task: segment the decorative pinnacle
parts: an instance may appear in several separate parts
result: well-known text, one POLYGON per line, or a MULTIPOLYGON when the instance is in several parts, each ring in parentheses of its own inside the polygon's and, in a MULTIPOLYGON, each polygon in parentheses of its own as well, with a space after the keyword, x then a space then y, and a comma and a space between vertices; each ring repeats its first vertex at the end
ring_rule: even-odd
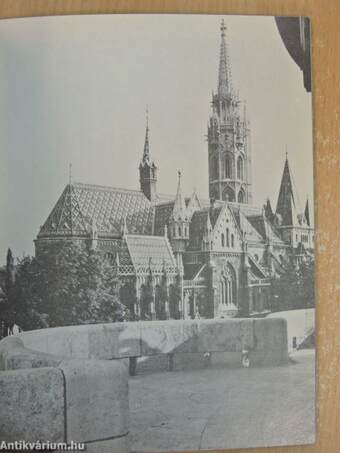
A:
POLYGON ((224 19, 222 19, 221 24, 220 31, 221 29, 221 36, 224 37, 225 37, 226 25, 225 27, 224 19))

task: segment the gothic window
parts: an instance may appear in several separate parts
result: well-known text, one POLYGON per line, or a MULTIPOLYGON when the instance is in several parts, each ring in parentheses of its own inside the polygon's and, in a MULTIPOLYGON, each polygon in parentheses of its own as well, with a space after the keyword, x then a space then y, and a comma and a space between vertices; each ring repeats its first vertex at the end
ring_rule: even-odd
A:
POLYGON ((227 186, 223 194, 223 198, 225 201, 229 201, 234 202, 235 200, 235 194, 232 188, 228 187, 227 186))
POLYGON ((211 179, 214 180, 219 178, 218 165, 218 156, 213 156, 211 159, 211 179))
POLYGON ((241 189, 238 194, 238 203, 244 203, 245 201, 245 193, 243 189, 241 189))
POLYGON ((232 166, 233 162, 232 158, 228 153, 225 160, 225 177, 228 178, 232 178, 232 166))
POLYGON ((181 227, 178 227, 178 236, 181 237, 181 227))
POLYGON ((239 180, 243 180, 243 160, 241 156, 239 156, 237 160, 237 177, 239 180))
POLYGON ((226 228, 226 246, 228 247, 230 246, 229 235, 229 228, 226 228))
POLYGON ((223 232, 221 235, 221 246, 224 247, 225 245, 225 238, 223 232))
POLYGON ((223 272, 220 282, 220 303, 223 305, 229 305, 233 304, 236 305, 236 278, 234 269, 228 264, 223 272))
POLYGON ((231 247, 234 248, 234 236, 235 235, 231 234, 231 247))

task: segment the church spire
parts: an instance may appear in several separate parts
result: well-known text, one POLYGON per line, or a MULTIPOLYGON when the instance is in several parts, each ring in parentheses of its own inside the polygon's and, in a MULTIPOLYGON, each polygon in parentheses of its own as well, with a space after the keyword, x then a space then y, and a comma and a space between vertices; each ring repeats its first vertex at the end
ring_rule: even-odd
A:
POLYGON ((177 191, 174 204, 173 213, 173 219, 176 220, 184 220, 186 217, 186 207, 184 198, 182 194, 181 183, 181 171, 178 171, 178 180, 177 191))
POLYGON ((149 139, 149 124, 148 111, 148 107, 146 110, 146 131, 145 136, 144 149, 142 162, 145 163, 145 162, 149 163, 150 162, 150 158, 149 139))
POLYGON ((148 108, 146 111, 146 128, 143 155, 139 168, 140 180, 140 189, 144 194, 150 201, 154 201, 157 197, 156 187, 157 179, 157 166, 151 160, 150 154, 149 139, 149 127, 148 108))
POLYGON ((221 31, 221 35, 220 58, 219 63, 218 86, 218 96, 227 96, 231 91, 231 75, 230 66, 226 43, 225 36, 226 27, 223 18, 222 20, 220 29, 221 31))
POLYGON ((288 157, 286 152, 286 158, 280 187, 277 205, 276 210, 276 215, 279 214, 281 218, 281 224, 285 226, 292 225, 296 224, 296 219, 297 215, 296 210, 296 205, 297 201, 293 186, 291 174, 289 166, 288 157))

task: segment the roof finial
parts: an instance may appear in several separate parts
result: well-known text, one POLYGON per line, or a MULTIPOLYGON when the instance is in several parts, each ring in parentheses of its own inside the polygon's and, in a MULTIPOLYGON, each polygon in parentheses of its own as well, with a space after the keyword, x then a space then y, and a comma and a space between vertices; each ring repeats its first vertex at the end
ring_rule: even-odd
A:
POLYGON ((288 160, 288 153, 287 148, 287 144, 285 144, 285 152, 286 160, 288 160))

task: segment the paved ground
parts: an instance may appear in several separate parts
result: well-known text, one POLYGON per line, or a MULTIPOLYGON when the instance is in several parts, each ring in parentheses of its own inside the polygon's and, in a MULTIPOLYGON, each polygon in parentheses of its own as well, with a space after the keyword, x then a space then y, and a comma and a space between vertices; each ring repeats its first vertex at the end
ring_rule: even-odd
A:
POLYGON ((140 375, 130 379, 130 400, 132 452, 149 452, 177 450, 196 450, 249 447, 309 443, 314 442, 314 351, 300 351, 293 354, 294 362, 284 366, 267 368, 216 368, 140 375))

